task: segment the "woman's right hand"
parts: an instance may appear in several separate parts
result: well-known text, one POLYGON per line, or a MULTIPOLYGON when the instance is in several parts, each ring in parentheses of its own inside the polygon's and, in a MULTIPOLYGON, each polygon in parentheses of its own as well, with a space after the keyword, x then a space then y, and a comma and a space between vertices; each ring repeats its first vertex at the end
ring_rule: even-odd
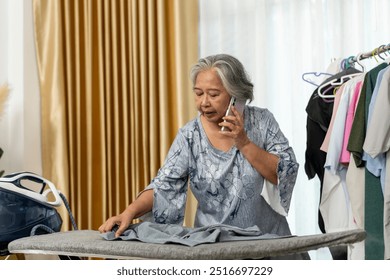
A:
POLYGON ((100 233, 104 233, 107 232, 112 231, 114 226, 118 226, 120 227, 116 230, 115 235, 116 238, 120 236, 130 225, 134 217, 129 211, 125 210, 125 211, 118 215, 110 218, 104 223, 98 229, 100 233))
POLYGON ((99 232, 103 233, 107 232, 112 231, 114 226, 119 226, 115 233, 116 238, 120 236, 130 225, 132 223, 133 219, 138 218, 144 214, 152 210, 153 204, 153 189, 149 189, 144 191, 140 193, 136 200, 127 207, 125 211, 118 215, 110 218, 98 228, 99 232))

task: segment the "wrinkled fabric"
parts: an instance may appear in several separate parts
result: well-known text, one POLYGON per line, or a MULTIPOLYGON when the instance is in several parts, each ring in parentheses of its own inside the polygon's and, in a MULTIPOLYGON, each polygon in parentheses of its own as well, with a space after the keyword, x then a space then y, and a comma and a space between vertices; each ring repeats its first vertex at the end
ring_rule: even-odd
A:
MULTIPOLYGON (((194 246, 207 243, 248 240, 254 240, 278 238, 282 238, 283 237, 273 234, 263 234, 257 226, 253 226, 249 228, 243 229, 237 227, 219 224, 195 228, 184 227, 180 225, 166 224, 159 224, 148 222, 144 222, 136 224, 132 224, 123 234, 116 238, 115 237, 115 232, 113 231, 101 234, 102 237, 107 240, 113 240, 117 239, 130 241, 131 239, 148 243, 163 244, 167 244, 171 243, 189 246, 194 246)), ((285 237, 292 237, 290 235, 285 237)))

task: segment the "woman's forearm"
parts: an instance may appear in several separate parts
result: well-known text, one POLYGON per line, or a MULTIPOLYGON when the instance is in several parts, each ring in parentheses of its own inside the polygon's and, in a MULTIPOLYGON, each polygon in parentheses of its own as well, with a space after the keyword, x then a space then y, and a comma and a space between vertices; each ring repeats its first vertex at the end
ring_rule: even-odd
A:
POLYGON ((137 218, 152 210, 153 204, 153 189, 151 189, 143 192, 137 197, 135 201, 134 201, 126 208, 124 212, 132 213, 131 214, 132 217, 137 218))

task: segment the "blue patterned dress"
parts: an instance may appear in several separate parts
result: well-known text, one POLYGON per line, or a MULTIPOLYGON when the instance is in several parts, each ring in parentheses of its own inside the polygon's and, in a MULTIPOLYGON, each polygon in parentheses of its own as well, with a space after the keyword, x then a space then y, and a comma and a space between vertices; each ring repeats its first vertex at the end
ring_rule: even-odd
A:
MULTIPOLYGON (((288 235, 290 232, 286 217, 275 212, 261 195, 264 179, 243 156, 239 150, 234 146, 226 152, 216 149, 209 141, 204 130, 199 116, 180 129, 170 149, 164 164, 160 169, 157 175, 146 189, 154 189, 154 203, 152 213, 154 222, 168 224, 182 224, 184 217, 187 189, 189 185, 198 203, 194 226, 198 227, 217 224, 225 224, 245 228, 257 225, 263 233, 272 233, 280 235, 288 235)), ((266 109, 250 106, 246 106, 244 113, 245 130, 250 140, 263 149, 280 157, 277 169, 278 185, 273 187, 278 188, 280 204, 287 214, 296 178, 298 167, 294 153, 287 140, 279 128, 278 124, 271 113, 266 109)))

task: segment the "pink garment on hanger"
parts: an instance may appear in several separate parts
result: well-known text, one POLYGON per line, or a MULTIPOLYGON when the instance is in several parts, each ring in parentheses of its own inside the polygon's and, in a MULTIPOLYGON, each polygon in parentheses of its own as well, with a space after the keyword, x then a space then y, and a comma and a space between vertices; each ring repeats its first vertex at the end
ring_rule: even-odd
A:
POLYGON ((331 133, 333 126, 334 120, 336 116, 338 106, 340 102, 341 97, 344 87, 344 83, 336 92, 336 96, 335 94, 333 109, 331 119, 326 135, 320 148, 320 150, 321 150, 327 153, 328 151, 329 144, 331 133))
POLYGON ((360 81, 358 82, 357 82, 353 93, 352 100, 348 108, 344 132, 343 144, 340 156, 340 163, 348 164, 350 161, 350 153, 347 149, 348 142, 353 122, 356 108, 358 100, 360 96, 361 89, 363 82, 364 81, 360 81))

